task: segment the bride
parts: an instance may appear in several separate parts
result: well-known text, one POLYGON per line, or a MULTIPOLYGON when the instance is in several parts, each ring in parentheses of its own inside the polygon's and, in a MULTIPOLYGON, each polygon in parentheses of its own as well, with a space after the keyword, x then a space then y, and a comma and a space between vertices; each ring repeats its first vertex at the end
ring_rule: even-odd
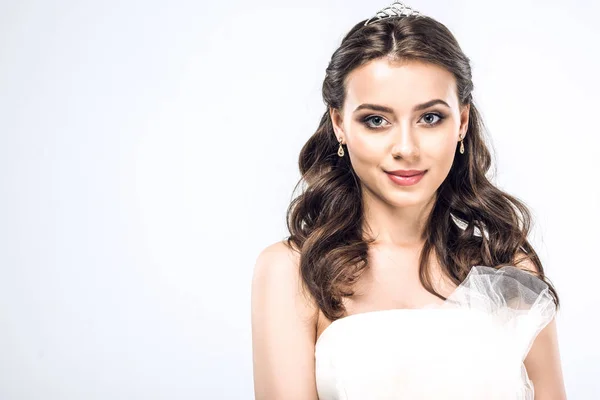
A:
POLYGON ((483 122, 472 97, 473 86, 470 62, 449 30, 441 23, 397 2, 352 27, 330 59, 321 91, 327 106, 317 129, 300 151, 299 165, 305 190, 289 205, 287 220, 290 236, 263 249, 256 262, 252 284, 252 335, 255 396, 257 400, 417 399, 566 399, 560 361, 555 317, 560 301, 528 239, 531 217, 525 204, 494 186, 486 176, 492 161, 484 140, 483 122))

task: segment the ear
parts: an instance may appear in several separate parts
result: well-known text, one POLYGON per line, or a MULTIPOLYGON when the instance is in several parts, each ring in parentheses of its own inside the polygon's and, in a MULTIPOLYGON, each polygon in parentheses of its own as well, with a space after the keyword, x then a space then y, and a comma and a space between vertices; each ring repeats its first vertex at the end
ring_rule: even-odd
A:
POLYGON ((339 110, 334 108, 329 107, 329 113, 333 128, 336 138, 340 138, 344 139, 343 124, 343 119, 341 114, 339 110))
POLYGON ((471 103, 467 103, 461 110, 461 116, 460 118, 461 122, 459 130, 459 136, 464 139, 468 129, 469 120, 470 108, 471 103))

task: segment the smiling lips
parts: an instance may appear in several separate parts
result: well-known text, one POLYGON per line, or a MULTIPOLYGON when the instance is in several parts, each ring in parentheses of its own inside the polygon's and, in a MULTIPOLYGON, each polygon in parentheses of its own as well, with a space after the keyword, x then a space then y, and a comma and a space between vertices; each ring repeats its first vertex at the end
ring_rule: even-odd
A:
POLYGON ((428 170, 398 170, 394 171, 385 172, 392 182, 400 186, 409 186, 417 184, 423 177, 428 170))
POLYGON ((426 172, 426 170, 396 170, 394 171, 385 171, 389 174, 402 177, 409 177, 413 176, 420 175, 426 172))

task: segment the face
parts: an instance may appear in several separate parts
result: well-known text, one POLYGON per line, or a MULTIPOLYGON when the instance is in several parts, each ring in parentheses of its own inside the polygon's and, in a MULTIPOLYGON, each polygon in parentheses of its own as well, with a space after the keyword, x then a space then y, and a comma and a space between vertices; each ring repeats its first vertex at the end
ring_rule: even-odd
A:
POLYGON ((460 138, 465 136, 468 123, 468 105, 460 109, 454 76, 446 70, 436 65, 417 61, 391 62, 381 57, 352 71, 347 78, 347 95, 341 111, 331 109, 330 114, 337 138, 342 138, 355 171, 361 182, 363 194, 386 202, 393 206, 401 207, 427 204, 450 172, 460 138), (398 170, 425 170, 419 182, 409 185, 397 183, 386 172, 398 170))

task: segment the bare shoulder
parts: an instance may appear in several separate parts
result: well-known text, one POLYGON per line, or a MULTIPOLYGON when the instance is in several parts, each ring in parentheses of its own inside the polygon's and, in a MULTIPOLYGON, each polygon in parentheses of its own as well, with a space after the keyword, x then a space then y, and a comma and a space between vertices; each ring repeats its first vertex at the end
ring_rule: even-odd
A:
MULTIPOLYGON (((524 361, 525 366, 529 377, 534 385, 536 399, 538 398, 559 400, 566 399, 566 394, 560 356, 556 318, 553 318, 537 335, 524 361)), ((522 252, 518 252, 515 258, 514 264, 519 268, 527 271, 537 276, 540 276, 540 272, 536 265, 522 252)))
POLYGON ((289 247, 286 242, 280 241, 268 246, 261 251, 256 260, 254 268, 252 287, 254 299, 262 294, 272 296, 281 296, 289 299, 293 298, 297 303, 297 312, 307 318, 316 318, 318 310, 316 304, 308 293, 304 289, 302 283, 299 266, 300 262, 300 255, 298 251, 289 247))
POLYGON ((269 245, 259 253, 255 267, 255 273, 257 272, 262 273, 267 271, 264 270, 280 270, 285 271, 282 273, 291 273, 294 268, 298 271, 299 255, 297 251, 291 248, 283 241, 279 241, 269 245))
POLYGON ((284 398, 289 399, 317 399, 314 363, 314 347, 318 309, 315 303, 304 291, 299 269, 299 254, 281 241, 268 246, 260 252, 255 263, 252 282, 251 307, 254 385, 256 400, 264 400, 284 398))

